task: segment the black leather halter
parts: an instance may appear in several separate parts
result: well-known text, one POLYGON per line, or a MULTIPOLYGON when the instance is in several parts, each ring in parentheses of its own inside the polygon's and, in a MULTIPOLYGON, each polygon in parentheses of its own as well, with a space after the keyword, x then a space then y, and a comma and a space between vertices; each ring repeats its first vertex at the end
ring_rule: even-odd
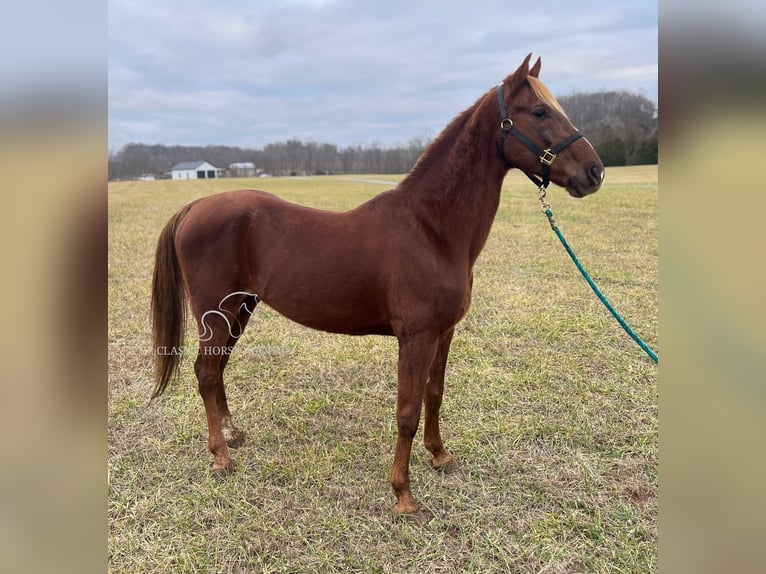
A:
POLYGON ((557 154, 569 145, 584 136, 577 130, 555 146, 544 150, 536 145, 516 128, 513 121, 509 119, 503 96, 503 83, 497 86, 496 92, 501 118, 500 126, 501 132, 499 143, 499 151, 504 160, 511 166, 504 152, 503 145, 508 133, 512 135, 530 150, 538 156, 542 165, 541 171, 542 179, 533 174, 525 173, 530 180, 539 188, 546 189, 550 181, 550 166, 556 158, 557 154))

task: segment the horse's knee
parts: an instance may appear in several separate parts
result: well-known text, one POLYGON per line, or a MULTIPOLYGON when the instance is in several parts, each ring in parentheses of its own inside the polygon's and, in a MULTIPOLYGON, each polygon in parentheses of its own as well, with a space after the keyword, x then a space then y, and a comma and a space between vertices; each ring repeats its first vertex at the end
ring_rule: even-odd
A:
POLYGON ((397 421, 398 431, 401 436, 410 439, 414 438, 419 425, 420 413, 419 407, 417 410, 413 409, 404 409, 397 414, 397 421))
POLYGON ((442 403, 442 393, 427 389, 425 399, 425 404, 427 408, 434 409, 438 412, 441 407, 442 403))

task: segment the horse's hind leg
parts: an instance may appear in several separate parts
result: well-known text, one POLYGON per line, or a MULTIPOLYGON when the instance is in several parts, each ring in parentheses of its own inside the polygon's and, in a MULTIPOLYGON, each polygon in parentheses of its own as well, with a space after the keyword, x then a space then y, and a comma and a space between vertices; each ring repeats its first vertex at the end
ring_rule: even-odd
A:
POLYGON ((246 299, 242 296, 232 297, 227 295, 225 299, 198 315, 200 326, 200 348, 194 368, 205 409, 208 425, 208 446, 215 459, 211 469, 215 473, 227 473, 233 470, 234 466, 228 451, 227 438, 235 443, 242 438, 233 424, 226 399, 223 381, 223 372, 234 345, 244 329, 242 321, 240 304, 246 299))
MULTIPOLYGON (((216 401, 221 417, 222 431, 228 446, 232 448, 236 448, 242 445, 245 440, 245 436, 244 432, 234 425, 231 414, 228 407, 223 379, 221 385, 217 387, 216 401)), ((237 318, 239 329, 230 334, 226 347, 227 353, 221 357, 220 367, 221 378, 223 374, 234 347, 242 334, 258 302, 257 295, 249 295, 240 306, 237 318)))
POLYGON ((227 473, 234 469, 223 432, 223 411, 218 406, 218 398, 223 392, 223 385, 222 372, 220 366, 222 356, 214 354, 219 352, 226 340, 222 338, 217 341, 213 337, 213 340, 201 343, 199 353, 194 366, 194 370, 198 380, 199 391, 204 404, 208 426, 208 448, 214 456, 214 462, 211 468, 213 472, 227 473))

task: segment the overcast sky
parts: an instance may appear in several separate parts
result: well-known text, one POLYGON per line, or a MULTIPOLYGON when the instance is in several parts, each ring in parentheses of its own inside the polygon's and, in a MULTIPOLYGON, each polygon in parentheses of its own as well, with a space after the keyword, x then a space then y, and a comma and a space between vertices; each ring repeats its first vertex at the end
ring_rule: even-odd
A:
POLYGON ((559 96, 579 91, 629 89, 657 102, 657 4, 648 0, 519 2, 508 0, 435 1, 375 0, 151 0, 109 0, 109 146, 112 151, 129 142, 197 145, 217 144, 255 147, 292 138, 347 145, 377 143, 384 145, 402 144, 417 136, 436 136, 448 121, 512 71, 530 51, 543 59, 541 79, 559 96))

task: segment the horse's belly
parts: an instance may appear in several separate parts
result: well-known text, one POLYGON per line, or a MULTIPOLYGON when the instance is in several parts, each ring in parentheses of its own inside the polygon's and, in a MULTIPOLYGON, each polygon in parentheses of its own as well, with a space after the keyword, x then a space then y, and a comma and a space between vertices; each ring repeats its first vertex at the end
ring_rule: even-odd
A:
POLYGON ((312 297, 305 299, 297 295, 291 298, 279 297, 264 297, 263 302, 285 317, 312 329, 336 333, 355 335, 377 334, 382 335, 392 335, 393 331, 381 308, 372 301, 347 301, 316 298, 312 297))

